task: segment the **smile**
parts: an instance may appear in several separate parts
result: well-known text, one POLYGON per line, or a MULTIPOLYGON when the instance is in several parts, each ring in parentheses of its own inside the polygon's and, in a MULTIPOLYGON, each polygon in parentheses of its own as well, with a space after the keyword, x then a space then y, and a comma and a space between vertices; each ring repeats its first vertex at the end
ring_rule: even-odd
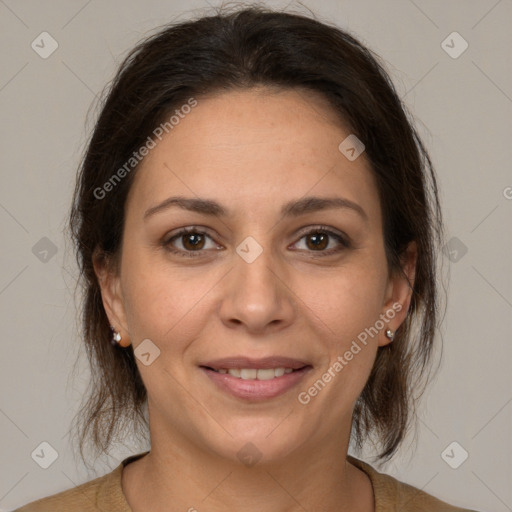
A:
POLYGON ((213 386, 224 395, 234 397, 245 402, 260 402, 277 397, 299 386, 308 372, 314 368, 310 364, 296 369, 283 367, 269 368, 222 368, 214 369, 210 367, 200 366, 200 370, 206 375, 213 386))
POLYGON ((226 369, 222 368, 217 370, 213 369, 212 370, 222 374, 228 374, 236 378, 239 378, 245 380, 270 380, 279 377, 281 377, 285 374, 291 373, 295 370, 291 368, 277 367, 279 368, 266 368, 262 369, 248 368, 232 368, 226 369))

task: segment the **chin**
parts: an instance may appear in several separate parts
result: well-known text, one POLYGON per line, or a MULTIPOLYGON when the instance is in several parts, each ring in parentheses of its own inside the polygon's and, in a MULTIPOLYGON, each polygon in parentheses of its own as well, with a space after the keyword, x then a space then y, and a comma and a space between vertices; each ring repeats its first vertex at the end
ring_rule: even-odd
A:
POLYGON ((307 441, 309 437, 306 432, 300 432, 297 427, 290 425, 285 413, 278 416, 266 417, 258 420, 253 417, 246 417, 227 422, 223 425, 232 436, 226 433, 219 439, 214 440, 210 438, 209 443, 213 451, 223 458, 248 466, 277 463, 285 459, 307 441))

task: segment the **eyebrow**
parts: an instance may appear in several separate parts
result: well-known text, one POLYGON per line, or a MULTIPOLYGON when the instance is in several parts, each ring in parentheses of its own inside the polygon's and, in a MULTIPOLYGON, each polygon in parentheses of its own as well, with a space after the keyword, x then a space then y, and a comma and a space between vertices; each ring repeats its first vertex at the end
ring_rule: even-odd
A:
MULTIPOLYGON (((304 214, 329 209, 340 208, 352 210, 357 213, 366 221, 368 221, 368 216, 362 207, 358 204, 345 198, 337 197, 321 197, 311 196, 297 200, 293 200, 284 204, 281 209, 281 217, 297 217, 304 214)), ((173 196, 150 208, 144 214, 144 220, 156 214, 167 210, 172 207, 178 207, 185 210, 207 215, 223 217, 232 217, 233 213, 214 200, 198 198, 189 198, 181 196, 173 196)))

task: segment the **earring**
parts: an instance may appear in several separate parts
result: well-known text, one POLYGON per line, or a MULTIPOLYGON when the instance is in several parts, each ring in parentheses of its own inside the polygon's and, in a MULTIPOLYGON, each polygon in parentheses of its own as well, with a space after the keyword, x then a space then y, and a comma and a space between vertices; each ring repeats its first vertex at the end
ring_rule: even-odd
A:
POLYGON ((386 333, 386 335, 390 341, 394 341, 393 340, 395 336, 395 333, 389 329, 387 329, 385 335, 386 333))
POLYGON ((113 326, 110 326, 112 333, 112 335, 111 342, 113 346, 120 346, 121 336, 119 332, 117 332, 113 326))

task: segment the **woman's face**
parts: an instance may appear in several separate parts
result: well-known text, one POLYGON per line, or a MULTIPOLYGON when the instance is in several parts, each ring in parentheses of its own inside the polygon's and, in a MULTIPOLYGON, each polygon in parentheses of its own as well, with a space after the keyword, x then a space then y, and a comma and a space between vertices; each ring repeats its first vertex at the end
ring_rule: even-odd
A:
POLYGON ((127 201, 120 267, 102 283, 103 300, 111 322, 134 347, 140 372, 147 389, 152 448, 170 442, 233 460, 255 457, 268 462, 312 447, 347 444, 353 407, 369 376, 379 345, 387 345, 386 328, 396 329, 403 320, 409 303, 409 288, 404 279, 390 276, 385 256, 379 195, 364 154, 351 161, 338 148, 349 135, 321 97, 299 91, 271 92, 267 89, 251 89, 204 98, 150 151, 137 172, 127 201), (168 201, 177 195, 185 199, 183 206, 202 200, 214 202, 227 213, 193 211, 168 201), (194 232, 179 235, 184 227, 194 232))

